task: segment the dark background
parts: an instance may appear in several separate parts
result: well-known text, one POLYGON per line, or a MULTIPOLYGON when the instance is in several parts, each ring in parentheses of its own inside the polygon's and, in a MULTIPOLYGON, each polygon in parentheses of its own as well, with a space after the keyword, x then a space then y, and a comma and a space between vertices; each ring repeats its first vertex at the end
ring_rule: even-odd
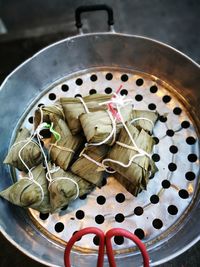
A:
MULTIPOLYGON (((53 42, 78 33, 74 25, 74 11, 76 7, 86 4, 105 3, 109 5, 114 9, 115 25, 115 31, 120 32, 145 36, 164 42, 176 48, 190 57, 200 64, 200 0, 115 0, 102 1, 68 0, 0 0, 0 18, 3 23, 2 27, 0 23, 0 83, 16 67, 26 59, 42 48, 53 42)), ((43 265, 37 263, 28 258, 8 243, 2 235, 0 235, 0 267, 42 267, 43 265)), ((199 243, 177 258, 167 263, 162 265, 162 267, 200 267, 200 243, 199 243)), ((107 18, 105 12, 96 12, 92 14, 87 13, 83 16, 84 32, 107 31, 107 18)))

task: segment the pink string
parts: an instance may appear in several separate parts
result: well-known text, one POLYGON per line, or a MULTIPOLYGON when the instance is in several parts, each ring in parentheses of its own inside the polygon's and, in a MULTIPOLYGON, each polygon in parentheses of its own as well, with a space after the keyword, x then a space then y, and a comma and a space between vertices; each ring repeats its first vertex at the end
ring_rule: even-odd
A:
MULTIPOLYGON (((120 116, 117 111, 113 106, 113 103, 109 103, 108 106, 109 111, 112 113, 113 117, 115 117, 118 121, 122 121, 121 120, 120 116)), ((116 94, 118 94, 120 91, 122 87, 122 85, 120 85, 120 87, 116 90, 116 94)), ((116 98, 116 95, 115 95, 111 98, 116 98)))

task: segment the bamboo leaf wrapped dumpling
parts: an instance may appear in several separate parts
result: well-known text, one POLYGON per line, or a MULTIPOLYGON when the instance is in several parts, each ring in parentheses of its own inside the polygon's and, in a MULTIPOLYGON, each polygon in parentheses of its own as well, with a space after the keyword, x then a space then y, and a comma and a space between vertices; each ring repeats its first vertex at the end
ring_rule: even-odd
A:
POLYGON ((99 187, 101 187, 102 183, 105 173, 102 168, 101 165, 101 161, 104 159, 108 152, 108 146, 106 145, 103 145, 99 146, 90 146, 88 147, 81 153, 79 158, 75 161, 71 167, 71 171, 77 175, 83 178, 89 182, 99 187))
POLYGON ((117 172, 113 174, 113 175, 120 184, 130 193, 135 196, 137 196, 142 190, 146 190, 148 182, 150 177, 153 177, 157 170, 157 168, 154 162, 152 160, 151 163, 151 171, 147 172, 144 169, 142 170, 143 172, 141 183, 138 183, 138 181, 141 181, 136 179, 135 181, 131 180, 131 181, 124 176, 118 173, 117 172))
POLYGON ((86 113, 86 110, 83 103, 85 103, 86 107, 90 111, 105 110, 107 109, 107 105, 99 105, 99 103, 102 103, 111 99, 112 95, 97 94, 93 94, 93 95, 86 96, 82 98, 82 102, 81 99, 77 97, 75 98, 60 98, 60 102, 62 106, 65 116, 68 125, 70 129, 72 134, 75 135, 81 132, 82 128, 79 120, 79 116, 84 113, 86 113))
POLYGON ((50 148, 50 156, 53 162, 60 167, 65 170, 67 169, 75 153, 79 147, 83 142, 83 137, 80 135, 73 136, 70 131, 66 122, 57 116, 53 114, 50 114, 50 120, 52 124, 53 122, 54 131, 60 135, 59 140, 56 140, 54 136, 52 136, 52 138, 50 148))
POLYGON ((150 173, 154 167, 151 159, 148 155, 152 152, 154 141, 152 137, 147 133, 143 129, 140 131, 135 127, 129 123, 126 123, 126 126, 135 143, 137 147, 140 151, 138 152, 134 147, 130 138, 125 128, 122 128, 119 138, 108 154, 107 158, 103 160, 103 164, 112 168, 131 182, 134 188, 135 186, 135 194, 137 194, 140 188, 145 189, 147 184, 150 173))
POLYGON ((13 166, 19 170, 21 171, 28 172, 27 167, 23 164, 25 163, 29 169, 30 169, 38 165, 43 161, 43 157, 39 146, 36 139, 32 139, 30 136, 30 132, 25 128, 21 128, 14 143, 11 147, 4 161, 5 164, 8 164, 13 166), (23 159, 24 163, 22 161, 23 159), (20 158, 21 155, 21 160, 20 158))
POLYGON ((35 111, 34 118, 34 128, 37 129, 37 127, 41 124, 39 123, 45 122, 50 123, 50 117, 49 119, 50 114, 53 114, 60 118, 64 120, 65 119, 63 109, 62 111, 62 106, 58 103, 55 104, 51 106, 43 106, 39 108, 35 111))
POLYGON ((131 123, 140 130, 143 129, 149 133, 151 134, 154 126, 157 120, 159 115, 158 112, 149 111, 143 110, 137 110, 133 109, 131 113, 131 123))
POLYGON ((49 194, 48 189, 45 170, 42 164, 41 164, 37 166, 32 170, 33 181, 28 177, 24 177, 0 193, 0 196, 12 203, 21 207, 30 208, 32 208, 40 212, 44 213, 48 213, 50 210, 49 194))
MULTIPOLYGON (((117 121, 110 111, 106 111, 102 110, 103 111, 99 111, 91 112, 80 115, 80 120, 84 133, 85 136, 88 142, 89 143, 93 143, 97 144, 102 142, 105 140, 104 144, 112 145, 115 141, 116 137, 120 130, 123 125, 122 125, 121 121, 117 121)), ((132 110, 132 106, 131 104, 120 108, 120 112, 122 117, 123 117, 124 122, 129 121, 132 110)))
MULTIPOLYGON (((66 172, 60 168, 56 168, 58 169, 56 171, 52 171, 51 176, 52 181, 50 182, 49 187, 50 198, 51 210, 52 213, 58 212, 59 210, 67 205, 72 201, 81 196, 90 192, 94 189, 94 185, 90 183, 78 176, 70 172, 66 172)), ((51 165, 49 165, 51 170, 52 169, 51 165)))

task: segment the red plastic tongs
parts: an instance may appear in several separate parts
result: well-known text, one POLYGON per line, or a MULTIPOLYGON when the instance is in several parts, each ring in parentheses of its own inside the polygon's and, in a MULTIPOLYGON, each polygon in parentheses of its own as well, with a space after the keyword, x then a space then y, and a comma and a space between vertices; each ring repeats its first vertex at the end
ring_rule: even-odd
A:
POLYGON ((121 228, 114 228, 110 230, 104 234, 104 232, 98 228, 94 227, 89 227, 78 231, 76 234, 74 234, 68 242, 65 250, 64 257, 65 267, 71 267, 70 257, 70 253, 73 246, 75 242, 79 240, 82 236, 89 234, 95 234, 99 239, 99 249, 98 254, 97 267, 103 267, 104 261, 104 248, 106 245, 106 250, 110 267, 116 267, 116 263, 114 258, 114 254, 111 242, 112 237, 117 236, 122 236, 130 239, 137 245, 141 252, 143 259, 143 266, 145 267, 149 267, 149 256, 146 250, 145 246, 137 236, 126 230, 121 228))

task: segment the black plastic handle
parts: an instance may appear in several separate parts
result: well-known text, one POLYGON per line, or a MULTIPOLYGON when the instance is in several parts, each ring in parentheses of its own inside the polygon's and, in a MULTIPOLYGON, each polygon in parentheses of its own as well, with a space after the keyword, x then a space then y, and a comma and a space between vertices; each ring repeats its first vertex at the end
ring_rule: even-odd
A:
POLYGON ((111 7, 107 5, 103 4, 99 5, 94 5, 82 6, 78 7, 75 11, 75 18, 76 24, 75 24, 78 29, 82 27, 81 17, 81 13, 85 12, 96 11, 101 11, 103 10, 107 12, 108 16, 108 25, 110 26, 114 24, 113 11, 111 7))

